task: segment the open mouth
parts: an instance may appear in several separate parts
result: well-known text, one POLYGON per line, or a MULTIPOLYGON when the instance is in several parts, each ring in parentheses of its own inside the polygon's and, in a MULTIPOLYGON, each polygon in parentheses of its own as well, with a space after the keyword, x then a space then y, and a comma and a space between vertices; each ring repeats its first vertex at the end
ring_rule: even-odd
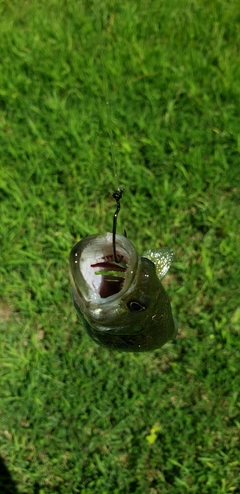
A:
POLYGON ((110 296, 114 295, 118 293, 122 290, 124 284, 127 267, 127 265, 124 261, 123 256, 118 256, 118 263, 115 262, 113 255, 106 255, 98 262, 91 264, 91 268, 94 268, 95 276, 101 276, 101 280, 98 286, 98 292, 101 298, 106 298, 110 296))
POLYGON ((124 236, 120 235, 116 235, 116 258, 113 251, 112 234, 108 232, 105 236, 95 235, 89 236, 77 243, 71 251, 70 260, 70 271, 72 284, 75 292, 76 299, 79 298, 79 303, 101 304, 106 305, 107 301, 113 302, 112 297, 116 301, 120 295, 124 295, 132 285, 134 280, 138 262, 137 252, 131 242, 124 236))

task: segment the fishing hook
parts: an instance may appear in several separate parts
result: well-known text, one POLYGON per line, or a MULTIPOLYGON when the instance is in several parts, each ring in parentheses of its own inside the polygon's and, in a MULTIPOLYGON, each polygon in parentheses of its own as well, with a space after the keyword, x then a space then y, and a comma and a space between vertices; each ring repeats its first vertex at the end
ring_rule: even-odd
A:
POLYGON ((114 214, 113 219, 113 251, 114 261, 117 263, 121 262, 118 260, 116 250, 116 237, 117 223, 117 219, 120 209, 120 201, 122 197, 123 191, 124 190, 119 188, 118 190, 113 193, 113 197, 116 201, 117 205, 117 208, 114 214))

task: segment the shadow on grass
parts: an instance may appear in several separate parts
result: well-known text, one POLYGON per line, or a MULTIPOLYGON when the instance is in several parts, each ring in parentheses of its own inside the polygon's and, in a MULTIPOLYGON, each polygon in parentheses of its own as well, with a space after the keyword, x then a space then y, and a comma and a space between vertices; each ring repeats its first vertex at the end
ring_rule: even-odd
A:
POLYGON ((5 464, 2 458, 0 456, 0 493, 3 494, 18 494, 18 491, 15 483, 12 478, 10 473, 5 464))

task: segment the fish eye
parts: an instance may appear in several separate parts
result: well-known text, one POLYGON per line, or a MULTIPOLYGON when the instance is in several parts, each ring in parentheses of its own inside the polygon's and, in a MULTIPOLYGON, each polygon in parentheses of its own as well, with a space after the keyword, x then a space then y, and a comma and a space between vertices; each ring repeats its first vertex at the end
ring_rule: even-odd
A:
POLYGON ((147 308, 143 306, 140 302, 136 301, 132 301, 127 304, 128 308, 132 311, 142 311, 146 309, 147 308))

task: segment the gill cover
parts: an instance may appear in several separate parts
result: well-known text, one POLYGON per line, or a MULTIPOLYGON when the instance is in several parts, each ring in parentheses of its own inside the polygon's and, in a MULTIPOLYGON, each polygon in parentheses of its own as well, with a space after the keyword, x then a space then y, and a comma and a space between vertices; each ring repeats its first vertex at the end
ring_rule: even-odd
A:
POLYGON ((82 319, 88 333, 95 342, 110 348, 125 351, 139 352, 157 349, 176 336, 177 330, 172 313, 169 298, 160 281, 168 270, 173 259, 173 252, 165 248, 146 252, 143 257, 139 257, 134 246, 125 236, 115 235, 116 252, 114 257, 113 250, 113 234, 108 232, 105 236, 93 235, 87 237, 74 246, 70 255, 70 274, 75 308, 82 319))

